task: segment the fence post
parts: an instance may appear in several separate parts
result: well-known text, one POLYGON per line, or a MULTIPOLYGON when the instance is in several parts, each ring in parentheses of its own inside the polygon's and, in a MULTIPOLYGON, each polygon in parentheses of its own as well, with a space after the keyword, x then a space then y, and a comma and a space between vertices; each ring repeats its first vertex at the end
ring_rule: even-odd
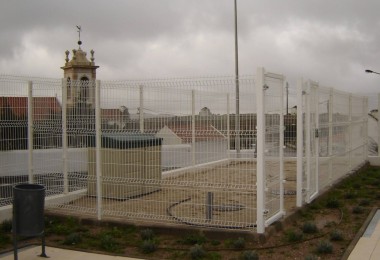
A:
POLYGON ((285 212, 284 207, 284 185, 285 181, 284 174, 284 134, 285 129, 284 124, 284 88, 285 90, 288 84, 283 77, 283 85, 280 89, 280 108, 281 106, 280 114, 280 132, 279 130, 280 138, 279 136, 280 144, 279 146, 280 172, 280 212, 283 213, 285 212))
POLYGON ((264 90, 265 82, 264 77, 265 73, 264 68, 258 68, 256 76, 256 92, 257 114, 257 172, 257 182, 256 186, 257 192, 257 233, 265 233, 265 194, 266 190, 265 175, 265 126, 264 95, 264 90))
POLYGON ((364 109, 363 113, 364 119, 364 139, 365 143, 364 150, 364 161, 367 161, 368 159, 368 111, 368 97, 365 97, 364 100, 364 109))
POLYGON ((144 133, 144 106, 143 89, 144 87, 145 86, 141 85, 139 87, 139 99, 140 97, 139 106, 139 116, 140 132, 143 133, 144 133))
POLYGON ((303 120, 303 80, 302 78, 297 81, 297 185, 296 183, 297 189, 296 206, 298 207, 302 207, 303 201, 302 196, 303 198, 303 155, 304 157, 303 150, 303 127, 304 129, 303 120))
POLYGON ((195 155, 195 90, 192 90, 192 125, 191 123, 192 127, 192 151, 191 149, 192 155, 192 165, 194 165, 196 164, 195 155))
POLYGON ((310 189, 311 161, 311 124, 310 119, 311 101, 310 94, 311 96, 310 89, 310 81, 307 82, 306 99, 306 104, 305 125, 305 140, 305 147, 306 153, 305 151, 306 161, 306 202, 309 203, 310 201, 310 189))
POLYGON ((378 115, 377 113, 378 122, 377 120, 378 138, 377 142, 378 148, 378 157, 380 157, 380 116, 379 118, 380 112, 380 93, 378 93, 377 107, 378 115))
POLYGON ((333 88, 330 88, 329 97, 329 102, 328 106, 329 112, 328 110, 329 116, 329 126, 328 145, 328 163, 329 161, 328 169, 329 183, 333 182, 332 181, 332 169, 333 149, 332 151, 333 143, 333 88))
POLYGON ((62 146, 63 174, 63 182, 64 194, 68 194, 68 157, 67 159, 68 154, 67 133, 67 81, 66 79, 62 79, 62 146))
POLYGON ((33 156, 33 137, 34 133, 33 116, 33 83, 32 81, 28 81, 28 182, 32 184, 33 182, 34 184, 34 175, 33 156))
MULTIPOLYGON (((228 158, 230 158, 230 96, 228 92, 227 94, 227 151, 228 155, 227 153, 228 158)), ((380 95, 379 96, 380 98, 380 95)))
POLYGON ((101 84, 100 80, 96 80, 95 99, 95 118, 96 140, 96 179, 97 201, 97 216, 98 220, 101 220, 102 216, 102 175, 101 148, 101 139, 102 135, 101 128, 101 120, 100 97, 100 92, 101 84))
POLYGON ((349 145, 348 143, 349 149, 349 155, 348 153, 349 161, 349 165, 348 163, 349 168, 348 172, 352 170, 352 94, 349 94, 349 145))

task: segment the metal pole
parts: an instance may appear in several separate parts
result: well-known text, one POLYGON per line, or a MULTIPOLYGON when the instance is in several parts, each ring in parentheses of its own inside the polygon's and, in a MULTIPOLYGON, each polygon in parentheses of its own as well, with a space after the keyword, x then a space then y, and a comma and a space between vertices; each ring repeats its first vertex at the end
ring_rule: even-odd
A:
POLYGON ((67 79, 63 78, 65 79, 62 79, 62 150, 63 156, 62 154, 63 164, 63 174, 64 184, 63 182, 64 188, 64 194, 67 194, 69 190, 68 189, 68 157, 67 159, 68 154, 67 135, 67 79))
POLYGON ((101 138, 102 134, 101 129, 101 122, 100 95, 100 90, 101 84, 100 80, 96 80, 95 99, 95 117, 96 139, 96 179, 97 201, 97 216, 98 220, 101 220, 102 216, 102 172, 101 149, 101 138))
POLYGON ((301 207, 303 203, 303 155, 304 157, 303 148, 303 144, 304 140, 303 129, 304 128, 303 121, 303 112, 304 114, 303 107, 303 79, 299 79, 297 82, 297 133, 296 131, 297 137, 297 185, 296 183, 297 188, 296 205, 297 207, 301 207))
POLYGON ((257 171, 256 169, 257 175, 257 214, 257 233, 265 233, 265 207, 266 185, 265 162, 265 124, 264 101, 264 84, 265 86, 264 77, 264 73, 265 73, 263 68, 258 68, 256 75, 256 91, 257 113, 257 171))
POLYGON ((144 133, 144 106, 143 89, 143 85, 140 85, 139 88, 139 95, 140 99, 139 106, 139 115, 140 131, 142 133, 144 133))
POLYGON ((288 103, 289 89, 289 85, 287 81, 286 84, 286 115, 290 114, 288 112, 288 103))
POLYGON ((33 174, 34 169, 33 164, 33 82, 29 80, 28 85, 28 182, 30 183, 34 183, 33 177, 34 173, 33 174))
POLYGON ((196 164, 195 151, 195 137, 196 139, 195 130, 195 90, 192 90, 192 125, 191 123, 192 129, 192 151, 191 149, 192 155, 192 165, 194 166, 196 164))
POLYGON ((234 8, 235 28, 235 75, 236 95, 236 112, 235 127, 236 135, 235 142, 235 146, 237 154, 237 158, 240 158, 240 105, 239 94, 240 96, 239 89, 239 77, 238 56, 238 37, 237 16, 237 2, 238 1, 234 0, 234 8))

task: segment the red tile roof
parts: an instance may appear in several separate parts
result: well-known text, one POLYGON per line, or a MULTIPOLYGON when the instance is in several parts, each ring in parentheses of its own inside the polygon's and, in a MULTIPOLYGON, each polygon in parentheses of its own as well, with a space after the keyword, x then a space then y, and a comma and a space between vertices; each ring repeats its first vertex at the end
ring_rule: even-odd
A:
MULTIPOLYGON (((60 104, 56 97, 33 97, 33 116, 34 120, 44 120, 49 119, 52 115, 56 115, 61 113, 62 109, 60 104)), ((14 116, 18 119, 26 119, 28 114, 28 97, 0 97, 0 111, 3 111, 6 107, 10 108, 14 116)))

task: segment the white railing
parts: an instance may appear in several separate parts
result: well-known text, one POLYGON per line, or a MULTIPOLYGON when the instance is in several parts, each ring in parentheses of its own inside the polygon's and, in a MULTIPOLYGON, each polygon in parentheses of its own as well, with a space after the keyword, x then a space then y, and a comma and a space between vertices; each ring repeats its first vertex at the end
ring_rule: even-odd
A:
POLYGON ((366 161, 367 102, 365 98, 319 87, 316 83, 300 81, 297 93, 298 114, 286 114, 285 101, 286 80, 284 76, 267 72, 259 67, 256 76, 240 76, 240 127, 235 131, 235 77, 130 81, 101 81, 91 82, 0 76, 0 209, 8 209, 12 201, 12 186, 21 182, 34 182, 46 185, 49 210, 89 215, 101 219, 108 217, 126 217, 130 220, 190 225, 212 228, 251 230, 262 234, 266 227, 284 215, 287 196, 297 196, 297 206, 301 206, 318 196, 319 191, 366 161), (290 156, 297 157, 297 165, 291 160, 284 160, 290 156), (240 140, 240 149, 235 150, 235 140, 240 140), (351 164, 344 168, 346 161, 351 164))

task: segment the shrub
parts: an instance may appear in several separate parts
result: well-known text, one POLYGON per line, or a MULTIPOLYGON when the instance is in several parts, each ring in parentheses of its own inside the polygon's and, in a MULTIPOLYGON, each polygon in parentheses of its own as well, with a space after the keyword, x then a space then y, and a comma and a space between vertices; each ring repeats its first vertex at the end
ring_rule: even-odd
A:
POLYGON ((343 239, 343 233, 339 230, 335 230, 333 231, 332 231, 330 235, 330 239, 333 241, 342 241, 343 239))
POLYGON ((190 234, 191 235, 187 235, 184 239, 180 240, 180 244, 181 243, 189 245, 193 245, 197 244, 200 245, 206 242, 206 238, 203 236, 202 235, 190 234))
POLYGON ((318 231, 317 227, 316 226, 313 222, 306 222, 305 224, 304 222, 303 229, 302 227, 303 232, 308 234, 317 233, 318 231))
POLYGON ((74 245, 80 243, 82 240, 81 234, 79 233, 71 233, 71 234, 67 236, 63 243, 63 244, 68 245, 74 245))
POLYGON ((312 255, 307 255, 305 258, 305 260, 317 260, 320 258, 318 256, 314 255, 310 254, 312 255))
POLYGON ((355 206, 352 210, 353 213, 356 214, 362 214, 364 211, 363 207, 359 206, 355 206))
POLYGON ((4 220, 1 225, 1 231, 3 231, 5 233, 10 233, 12 229, 12 220, 4 220))
POLYGON ((370 204, 370 200, 368 199, 362 199, 359 204, 359 206, 369 206, 370 204))
POLYGON ((241 237, 239 237, 239 238, 233 241, 233 247, 236 249, 243 249, 245 246, 245 239, 241 237))
POLYGON ((347 191, 344 195, 344 198, 347 199, 353 199, 357 196, 356 192, 355 192, 351 190, 347 191))
POLYGON ((322 241, 318 243, 317 248, 316 250, 318 254, 329 254, 333 252, 333 245, 328 241, 322 241))
POLYGON ((340 202, 337 198, 333 197, 330 198, 329 197, 326 203, 326 207, 329 208, 339 208, 340 206, 340 202))
POLYGON ((290 230, 285 232, 285 238, 287 242, 292 242, 290 243, 301 241, 303 238, 303 234, 301 232, 292 230, 290 230))
POLYGON ((206 254, 206 253, 202 247, 201 245, 197 244, 196 245, 190 248, 190 255, 191 259, 199 259, 203 258, 206 254))
POLYGON ((107 234, 102 234, 100 238, 101 247, 107 251, 112 252, 116 251, 119 247, 119 246, 117 242, 111 235, 107 234))
POLYGON ((157 248, 157 247, 154 241, 152 240, 144 240, 141 245, 141 248, 142 252, 147 254, 150 253, 154 252, 157 248))
POLYGON ((259 259, 259 255, 254 251, 244 251, 241 256, 241 259, 244 260, 257 260, 259 259))
POLYGON ((140 235, 142 240, 151 240, 153 239, 155 234, 154 234, 153 230, 149 229, 145 229, 140 231, 140 235))

